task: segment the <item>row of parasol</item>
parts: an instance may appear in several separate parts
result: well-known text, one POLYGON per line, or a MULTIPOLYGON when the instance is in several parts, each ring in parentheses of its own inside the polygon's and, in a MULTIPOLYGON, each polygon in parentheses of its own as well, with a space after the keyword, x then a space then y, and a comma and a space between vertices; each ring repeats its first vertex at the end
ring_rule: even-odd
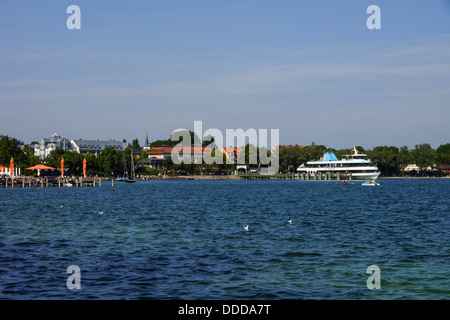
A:
MULTIPOLYGON (((38 170, 38 172, 41 170, 53 170, 56 168, 40 164, 25 169, 28 170, 38 170)), ((11 158, 10 163, 10 168, 9 168, 11 177, 14 173, 14 160, 15 159, 11 158)), ((87 162, 86 157, 83 161, 83 174, 86 175, 87 162)), ((61 175, 64 175, 64 158, 62 158, 61 161, 61 175)))

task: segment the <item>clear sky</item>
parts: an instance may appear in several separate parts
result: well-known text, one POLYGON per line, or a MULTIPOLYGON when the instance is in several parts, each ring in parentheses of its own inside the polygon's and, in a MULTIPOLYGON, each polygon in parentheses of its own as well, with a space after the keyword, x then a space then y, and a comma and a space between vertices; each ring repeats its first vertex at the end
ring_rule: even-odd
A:
POLYGON ((138 139, 142 145, 147 131, 150 140, 165 139, 177 128, 193 129, 194 120, 203 120, 203 128, 234 129, 280 129, 280 144, 321 144, 336 148, 350 148, 355 145, 371 148, 380 145, 410 146, 428 142, 435 148, 450 141, 450 0, 317 0, 228 0, 56 1, 0 1, 0 134, 15 137, 27 143, 55 133, 70 139, 138 139), (73 4, 81 7, 81 30, 68 30, 66 8, 73 4), (368 5, 378 5, 381 10, 381 30, 369 30, 366 25, 368 5))

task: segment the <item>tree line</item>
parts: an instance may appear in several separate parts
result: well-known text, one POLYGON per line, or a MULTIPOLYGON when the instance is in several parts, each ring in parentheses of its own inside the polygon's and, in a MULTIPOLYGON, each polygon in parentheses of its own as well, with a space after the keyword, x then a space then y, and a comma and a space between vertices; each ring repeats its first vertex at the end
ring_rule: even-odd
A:
MULTIPOLYGON (((438 165, 450 165, 450 143, 441 145, 435 150, 427 143, 415 145, 413 149, 403 146, 399 148, 395 146, 379 146, 366 150, 360 146, 355 147, 359 153, 365 153, 372 162, 377 165, 382 174, 386 176, 403 174, 406 167, 411 164, 415 164, 421 170, 438 165)), ((73 151, 65 151, 61 149, 57 149, 51 152, 44 161, 46 165, 57 168, 61 167, 61 159, 64 158, 64 168, 70 168, 70 174, 81 175, 83 168, 83 160, 86 158, 88 164, 87 169, 87 175, 117 176, 125 174, 130 168, 131 154, 133 154, 135 164, 139 160, 134 154, 133 150, 140 148, 138 139, 134 139, 132 145, 121 152, 111 147, 107 147, 97 155, 91 153, 85 154, 79 154, 73 151)), ((281 172, 294 172, 298 166, 312 160, 318 160, 326 152, 333 152, 340 159, 347 154, 351 154, 352 149, 336 149, 327 147, 323 145, 316 145, 314 142, 306 146, 292 145, 279 147, 279 164, 281 172)), ((39 157, 35 156, 33 148, 14 138, 0 135, 0 165, 9 167, 10 159, 14 157, 15 167, 21 168, 22 172, 27 168, 41 163, 39 157)), ((203 160, 202 164, 174 164, 170 157, 164 161, 165 170, 182 171, 192 174, 198 174, 202 172, 216 172, 227 173, 236 170, 236 162, 228 164, 223 154, 223 164, 206 164, 203 160)), ((259 148, 248 143, 244 148, 241 156, 245 156, 245 164, 249 165, 250 154, 258 153, 259 148)), ((157 140, 151 143, 153 147, 166 145, 175 146, 178 142, 169 140, 157 140)), ((215 139, 211 141, 203 141, 203 146, 211 146, 215 139)), ((190 132, 193 145, 196 140, 194 133, 190 132)), ((147 154, 144 150, 140 158, 146 158, 147 154)), ((146 168, 140 167, 142 173, 146 173, 146 168)), ((155 169, 150 172, 156 173, 155 169)), ((270 151, 266 151, 270 156, 270 151)))
MULTIPOLYGON (((404 174, 405 168, 409 165, 414 164, 418 167, 420 171, 425 170, 429 167, 444 165, 450 165, 450 143, 441 145, 435 150, 427 143, 415 145, 414 149, 409 149, 406 145, 399 148, 395 146, 379 146, 366 150, 360 146, 355 147, 359 153, 367 154, 368 158, 375 164, 383 175, 388 176, 404 174)), ((333 152, 339 160, 344 155, 351 154, 352 149, 340 149, 328 148, 323 145, 316 145, 313 143, 308 146, 301 146, 297 145, 291 146, 280 146, 280 167, 282 172, 295 170, 298 166, 308 161, 319 160, 322 155, 326 152, 333 152)))

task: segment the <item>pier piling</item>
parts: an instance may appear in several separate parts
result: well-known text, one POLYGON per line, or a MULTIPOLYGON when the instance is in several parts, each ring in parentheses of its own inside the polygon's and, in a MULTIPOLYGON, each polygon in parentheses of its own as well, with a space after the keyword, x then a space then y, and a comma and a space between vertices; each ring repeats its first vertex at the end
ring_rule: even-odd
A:
MULTIPOLYGON (((30 188, 34 187, 37 188, 60 187, 64 188, 73 185, 77 187, 83 187, 83 182, 84 182, 82 177, 75 177, 69 178, 58 176, 60 177, 36 177, 36 178, 29 176, 18 176, 13 180, 8 177, 4 178, 0 178, 0 187, 9 188, 30 188)), ((96 177, 94 178, 86 178, 86 186, 97 186, 101 187, 102 183, 101 178, 96 177)), ((114 187, 114 180, 112 180, 112 184, 114 187)))

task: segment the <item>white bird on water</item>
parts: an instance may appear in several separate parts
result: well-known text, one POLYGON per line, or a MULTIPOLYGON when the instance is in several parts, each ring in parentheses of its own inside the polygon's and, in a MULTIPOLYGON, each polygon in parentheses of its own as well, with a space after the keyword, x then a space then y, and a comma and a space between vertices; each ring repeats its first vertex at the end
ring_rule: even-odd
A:
POLYGON ((249 226, 248 225, 243 228, 247 231, 248 231, 249 226))
POLYGON ((288 220, 288 223, 292 224, 292 220, 288 220))
POLYGON ((102 210, 100 213, 99 211, 99 214, 103 214, 102 210))
POLYGON ((64 207, 62 206, 64 205, 60 205, 60 208, 64 207))

